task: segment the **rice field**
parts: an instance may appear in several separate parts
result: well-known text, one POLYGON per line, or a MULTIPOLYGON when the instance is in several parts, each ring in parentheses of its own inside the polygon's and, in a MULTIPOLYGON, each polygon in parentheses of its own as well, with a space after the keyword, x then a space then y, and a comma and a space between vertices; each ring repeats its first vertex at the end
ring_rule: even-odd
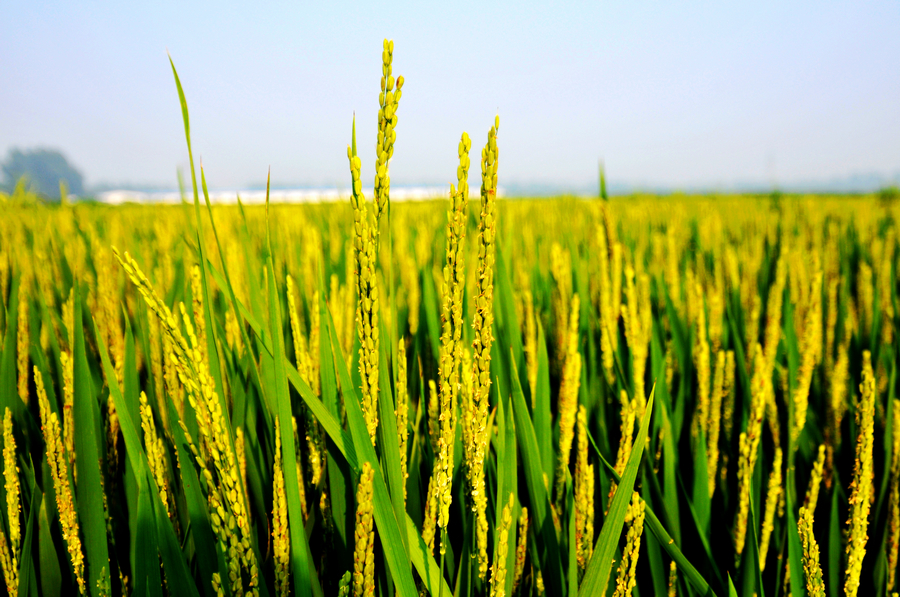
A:
MULTIPOLYGON (((448 200, 391 204, 388 162, 392 157, 404 80, 391 74, 393 45, 385 41, 376 165, 360 163, 355 130, 348 142, 349 201, 316 205, 213 206, 209 202, 205 174, 192 165, 189 202, 168 206, 7 203, 0 225, 0 408, 4 419, 0 562, 9 595, 507 596, 670 595, 889 595, 896 591, 900 537, 900 406, 897 402, 897 204, 875 196, 708 196, 500 199, 502 119, 460 139, 457 175, 448 200), (374 176, 374 197, 362 195, 362 181, 374 176), (469 186, 471 160, 481 179, 469 186)), ((190 151, 188 103, 176 75, 190 151)))

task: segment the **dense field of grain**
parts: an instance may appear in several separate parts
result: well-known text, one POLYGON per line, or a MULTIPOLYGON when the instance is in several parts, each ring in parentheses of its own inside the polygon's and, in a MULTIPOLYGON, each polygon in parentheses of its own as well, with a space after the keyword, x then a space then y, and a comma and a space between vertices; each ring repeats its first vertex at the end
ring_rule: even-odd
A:
POLYGON ((386 44, 374 198, 362 197, 355 136, 347 153, 354 196, 342 205, 208 206, 202 174, 183 206, 6 205, 0 225, 0 415, 4 415, 0 555, 6 588, 20 595, 510 595, 885 595, 896 589, 900 520, 900 409, 897 403, 897 207, 875 197, 746 196, 496 199, 500 121, 473 142, 462 135, 457 180, 449 201, 390 203, 388 169, 401 82, 394 83, 386 44), (474 144, 482 179, 468 188, 469 153, 474 144))
POLYGON ((346 205, 282 206, 239 208, 65 206, 9 209, 2 225, 0 384, 4 409, 5 496, 3 558, 7 584, 53 595, 83 586, 92 593, 149 587, 153 594, 270 593, 335 594, 345 571, 384 594, 425 589, 437 594, 442 550, 447 594, 572 594, 587 581, 624 592, 632 578, 644 594, 726 592, 729 586, 801 593, 815 564, 806 559, 818 543, 821 583, 834 595, 859 582, 864 595, 893 587, 897 564, 899 443, 894 441, 896 258, 894 214, 873 199, 712 197, 611 199, 499 200, 493 210, 496 229, 491 304, 484 303, 479 202, 454 212, 446 202, 395 204, 389 254, 385 222, 373 277, 377 348, 375 375, 362 382, 361 320, 352 208, 346 205), (487 311, 492 311, 489 376, 475 378, 487 311), (461 363, 446 375, 440 366, 458 352, 461 363), (617 477, 630 495, 613 501, 617 477), (447 401, 447 375, 459 380, 447 401))

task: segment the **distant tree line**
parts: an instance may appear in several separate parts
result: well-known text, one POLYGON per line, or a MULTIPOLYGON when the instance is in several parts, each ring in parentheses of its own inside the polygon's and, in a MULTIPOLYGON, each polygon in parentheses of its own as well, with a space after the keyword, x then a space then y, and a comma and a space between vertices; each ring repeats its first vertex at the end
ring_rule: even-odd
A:
POLYGON ((60 151, 52 149, 43 149, 21 150, 14 147, 9 153, 5 161, 0 166, 2 170, 2 187, 10 193, 23 178, 29 190, 48 200, 60 200, 61 182, 65 184, 69 193, 80 195, 84 193, 84 182, 82 173, 75 168, 60 151))

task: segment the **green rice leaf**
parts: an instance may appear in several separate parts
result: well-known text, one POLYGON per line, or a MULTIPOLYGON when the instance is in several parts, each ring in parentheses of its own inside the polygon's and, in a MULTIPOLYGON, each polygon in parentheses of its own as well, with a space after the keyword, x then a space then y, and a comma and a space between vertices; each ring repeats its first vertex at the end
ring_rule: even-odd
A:
MULTIPOLYGON (((268 342, 267 336, 262 325, 256 318, 235 295, 229 279, 227 269, 224 276, 219 272, 211 262, 207 260, 207 268, 219 287, 228 289, 230 298, 233 306, 236 317, 239 316, 248 323, 254 332, 257 339, 263 343, 263 346, 270 355, 274 353, 268 342)), ((243 338, 245 343, 249 346, 250 340, 245 329, 242 326, 243 338)), ((219 250, 221 255, 222 249, 220 245, 219 250)), ((215 224, 213 228, 215 231, 215 224)))
POLYGON ((738 597, 738 595, 732 579, 730 574, 729 572, 728 581, 729 597, 738 597))
MULTIPOLYGON (((786 499, 786 519, 788 550, 788 563, 791 575, 790 579, 791 591, 794 594, 801 595, 805 589, 805 575, 802 560, 802 550, 796 516, 794 513, 794 502, 790 496, 790 492, 787 492, 788 496, 786 499)), ((788 484, 794 483, 794 469, 788 470, 788 484)))
POLYGON ((32 551, 34 543, 33 539, 34 527, 37 523, 44 496, 34 480, 33 463, 29 461, 29 466, 26 470, 31 482, 32 487, 29 512, 27 517, 26 530, 20 558, 18 597, 29 597, 37 594, 37 583, 35 579, 35 571, 32 551))
POLYGON ((757 517, 755 512, 753 495, 751 491, 748 524, 747 539, 743 554, 740 571, 743 582, 743 592, 746 597, 756 595, 764 597, 757 536, 757 517))
MULTIPOLYGON (((210 373, 215 383, 215 389, 224 413, 228 413, 228 408, 223 380, 221 363, 219 357, 216 327, 212 312, 213 305, 206 267, 207 260, 205 254, 202 221, 199 203, 199 198, 196 193, 196 182, 194 182, 195 192, 194 202, 195 210, 195 231, 199 256, 199 265, 203 310, 202 314, 206 332, 207 349, 206 353, 210 373)), ((201 182, 204 196, 208 203, 208 192, 204 172, 201 164, 201 182)), ((229 435, 233 450, 233 431, 229 435)), ((187 111, 186 103, 183 110, 187 111)))
MULTIPOLYGON (((645 501, 645 523, 656 539, 658 543, 676 563, 680 574, 689 582, 700 595, 715 597, 715 594, 707 582, 685 556, 678 546, 679 541, 671 537, 663 524, 657 516, 649 503, 645 501)), ((607 472, 617 483, 621 483, 621 478, 610 463, 600 456, 600 460, 607 472)), ((658 494, 658 484, 656 484, 654 475, 646 473, 645 478, 650 481, 650 485, 658 494)))
POLYGON ((352 438, 348 432, 341 427, 339 423, 303 380, 297 371, 285 355, 284 364, 288 379, 304 401, 307 406, 343 456, 354 469, 359 465, 352 438))
POLYGON ((410 550, 410 557, 414 566, 430 595, 435 596, 442 594, 449 597, 454 594, 450 589, 441 575, 439 566, 435 561, 412 519, 407 514, 405 518, 410 550))
MULTIPOLYGON (((3 345, 3 351, 0 357, 0 411, 5 412, 6 407, 10 409, 14 416, 18 419, 20 412, 24 410, 22 402, 17 393, 17 376, 16 361, 17 341, 16 337, 17 327, 11 323, 6 328, 3 345)), ((13 279, 10 292, 9 305, 14 306, 18 304, 19 277, 13 279)), ((15 316, 6 319, 16 321, 15 316)), ((16 312, 10 309, 10 315, 16 312)))
POLYGON ((694 449, 694 475, 692 495, 692 509, 695 514, 698 530, 706 541, 710 541, 711 533, 711 503, 708 486, 706 436, 704 431, 700 430, 694 449))
POLYGON ((676 563, 679 572, 691 585, 698 594, 711 597, 715 597, 715 593, 703 577, 687 559, 674 540, 666 531, 652 509, 645 508, 645 522, 661 546, 676 563))
POLYGON ((541 320, 537 317, 537 349, 538 366, 536 388, 534 399, 533 420, 535 437, 538 446, 543 472, 549 480, 554 478, 556 463, 556 458, 552 433, 551 396, 549 370, 549 363, 546 340, 541 320))
POLYGON ((662 556, 662 551, 658 541, 652 532, 643 536, 641 544, 645 544, 650 567, 651 581, 652 579, 654 595, 662 595, 667 594, 667 573, 668 567, 664 562, 662 556))
POLYGON ((107 545, 106 518, 104 508, 100 466, 101 460, 98 444, 99 439, 106 436, 101 432, 99 406, 86 356, 82 322, 81 302, 79 293, 75 293, 74 310, 74 409, 76 462, 78 473, 76 492, 78 515, 83 532, 86 555, 88 581, 92 592, 98 591, 97 587, 110 587, 110 565, 107 545))
POLYGON ((302 509, 299 496, 300 488, 297 470, 296 455, 292 425, 292 409, 287 383, 287 375, 285 367, 285 355, 279 294, 275 283, 276 275, 272 259, 271 242, 268 223, 268 184, 267 182, 266 219, 268 254, 267 262, 268 274, 269 321, 272 346, 274 354, 273 362, 274 394, 276 409, 280 422, 281 442, 284 447, 282 454, 288 512, 288 523, 291 547, 290 556, 294 590, 298 597, 309 597, 322 595, 322 591, 311 555, 308 541, 304 528, 302 509))
MULTIPOLYGON (((672 401, 670 391, 665 382, 665 357, 660 337, 663 332, 659 323, 655 323, 653 327, 655 332, 651 337, 651 363, 653 374, 653 378, 657 380, 657 393, 658 399, 656 403, 657 412, 659 416, 657 432, 661 434, 662 445, 661 449, 663 465, 663 487, 661 491, 664 519, 679 545, 681 541, 681 530, 678 499, 678 486, 676 480, 676 473, 678 469, 678 453, 675 447, 673 426, 670 415, 672 401)), ((654 474, 651 481, 658 483, 654 474)))
POLYGON ((190 161, 194 197, 196 201, 198 197, 198 191, 193 160, 192 156, 190 134, 189 114, 186 100, 181 83, 172 59, 170 54, 169 57, 170 63, 175 80, 181 108, 189 157, 190 161))
MULTIPOLYGON (((125 321, 125 345, 124 386, 124 406, 128 408, 128 413, 132 421, 140 421, 140 401, 139 397, 140 391, 140 387, 138 377, 138 371, 136 363, 134 338, 129 320, 126 316, 125 321)), ((97 329, 95 324, 95 337, 100 337, 97 333, 97 329)), ((120 409, 117 404, 117 411, 120 409)))
POLYGON ((633 448, 620 483, 613 498, 589 563, 579 591, 581 597, 601 594, 605 591, 615 554, 622 531, 628 506, 631 502, 633 489, 639 467, 652 412, 655 390, 655 386, 651 393, 639 431, 634 440, 633 448))
MULTIPOLYGON (((516 364, 516 370, 525 374, 524 357, 522 342, 522 334, 516 315, 514 300, 515 296, 513 292, 509 277, 508 260, 502 243, 497 242, 497 246, 495 282, 496 290, 495 305, 499 306, 502 319, 501 338, 504 345, 512 351, 512 357, 516 364)), ((527 384, 527 375, 519 382, 527 384)))
MULTIPOLYGON (((401 470, 399 441, 395 415, 393 394, 387 366, 387 355, 383 341, 379 344, 380 360, 384 365, 379 368, 379 375, 380 389, 377 406, 379 414, 378 436, 380 445, 383 465, 386 470, 387 479, 394 510, 394 514, 398 521, 402 521, 405 517, 404 485, 401 470)), ((408 557, 409 551, 406 534, 401 532, 400 536, 404 550, 408 557)), ((381 325, 381 338, 389 337, 384 326, 381 325)))
MULTIPOLYGON (((167 580, 185 594, 194 597, 198 597, 198 592, 176 538, 154 479, 150 472, 149 465, 138 430, 138 423, 132 417, 132 413, 125 405, 125 399, 119 388, 105 342, 94 324, 95 335, 103 369, 110 383, 110 394, 118 411, 120 427, 126 447, 126 455, 136 478, 139 490, 138 515, 138 532, 134 544, 140 552, 135 559, 152 560, 158 550, 162 556, 167 580), (164 538, 160 544, 159 537, 164 538)), ((137 587, 146 584, 154 589, 153 595, 161 584, 158 567, 154 567, 155 573, 143 576, 147 583, 142 582, 140 575, 136 579, 137 587)), ((180 433, 180 426, 174 425, 180 433)))
MULTIPOLYGON (((325 366, 319 368, 321 397, 327 411, 331 416, 331 431, 326 430, 329 457, 327 461, 327 476, 333 523, 338 536, 335 544, 338 557, 345 559, 349 556, 348 545, 353 536, 352 523, 349 519, 348 503, 352 503, 352 495, 348 495, 351 484, 347 482, 351 478, 350 469, 356 466, 356 454, 352 453, 353 465, 347 464, 353 447, 352 436, 340 426, 341 408, 338 399, 337 384, 333 367, 325 366), (343 447, 338 447, 333 438, 340 435, 343 447), (339 462, 336 453, 337 449, 341 451, 345 461, 339 462)), ((324 282, 319 276, 319 302, 315 308, 319 309, 320 338, 328 338, 326 321, 328 310, 325 300, 324 282)), ((333 363, 330 341, 319 341, 320 348, 319 363, 333 363)), ((316 397, 308 387, 308 393, 300 392, 310 409, 322 425, 325 415, 318 416, 308 400, 316 397)), ((292 367, 287 367, 292 384, 296 385, 291 374, 292 367)), ((298 382, 300 377, 296 375, 298 382)))
POLYGON ((840 564, 844 553, 842 544, 841 525, 838 496, 840 492, 839 483, 837 477, 833 487, 830 511, 828 549, 826 573, 829 591, 828 594, 835 595, 839 595, 840 579, 840 564))
MULTIPOLYGON (((517 450, 514 420, 508 395, 502 389, 500 378, 496 378, 495 385, 498 396, 496 414, 494 415, 498 430, 497 438, 493 443, 496 454, 497 474, 495 520, 495 529, 499 528, 502 517, 502 511, 506 501, 501 496, 507 496, 511 493, 517 493, 517 482, 516 478, 517 466, 516 454, 517 450)), ((507 574, 505 578, 505 593, 510 595, 512 587, 512 573, 515 555, 516 525, 514 521, 509 527, 507 540, 510 547, 507 553, 507 574)), ((498 534, 493 542, 495 551, 500 538, 498 534)))
MULTIPOLYGON (((47 510, 53 497, 42 493, 38 523, 39 563, 40 569, 40 587, 43 595, 60 595, 62 579, 60 563, 50 531, 50 515, 47 510)), ((23 572, 20 571, 20 586, 23 572)))
MULTIPOLYGON (((721 578, 716 559, 713 554, 709 539, 707 535, 703 530, 703 526, 701 521, 692 502, 686 498, 689 511, 691 515, 691 519, 694 523, 694 528, 700 540, 701 545, 709 567, 715 572, 717 578, 721 583, 721 578)), ((686 490, 684 490, 685 496, 687 496, 686 490)))
POLYGON ((131 550, 138 564, 135 568, 135 576, 134 581, 136 587, 144 587, 147 595, 155 597, 162 597, 162 580, 160 573, 156 523, 149 489, 145 479, 139 486, 136 517, 137 521, 137 531, 133 540, 131 550))
POLYGON ((373 494, 374 502, 374 518, 389 569, 399 595, 403 597, 414 597, 417 593, 413 579, 409 559, 406 555, 400 535, 400 527, 395 516, 389 493, 380 466, 375 466, 378 460, 367 431, 357 391, 353 385, 329 313, 327 326, 337 372, 354 446, 360 462, 369 462, 373 464, 374 478, 373 494))
POLYGON ((664 505, 666 517, 677 543, 681 544, 681 534, 680 511, 678 501, 678 492, 676 478, 678 453, 675 448, 668 411, 665 404, 661 403, 658 408, 662 418, 663 439, 662 444, 664 472, 663 479, 664 487, 663 491, 664 505))
POLYGON ((425 274, 422 278, 422 290, 423 296, 422 301, 425 314, 425 321, 428 332, 426 335, 429 340, 431 351, 435 359, 440 353, 440 341, 441 331, 440 324, 439 305, 435 290, 435 283, 433 277, 425 274))
MULTIPOLYGON (((173 424, 172 429, 176 445, 179 472, 187 509, 193 546, 199 571, 199 581, 204 595, 212 594, 211 581, 213 573, 227 574, 224 566, 220 567, 215 540, 211 526, 206 497, 202 493, 199 479, 181 425, 173 424)), ((170 397, 168 407, 170 420, 177 421, 178 414, 170 397)))
POLYGON ((527 488, 534 519, 534 527, 542 539, 538 542, 541 555, 540 566, 549 594, 563 595, 563 581, 562 562, 560 549, 544 478, 539 448, 515 365, 512 362, 512 401, 516 433, 523 460, 527 488))

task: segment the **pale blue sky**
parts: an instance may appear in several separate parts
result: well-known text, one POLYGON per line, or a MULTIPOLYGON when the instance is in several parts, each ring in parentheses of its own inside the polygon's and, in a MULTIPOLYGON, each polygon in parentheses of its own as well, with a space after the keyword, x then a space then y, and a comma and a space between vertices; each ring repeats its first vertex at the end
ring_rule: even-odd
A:
MULTIPOLYGON (((347 186, 346 150, 353 112, 357 114, 364 179, 372 179, 382 38, 395 39, 394 72, 406 78, 391 174, 394 184, 443 184, 455 179, 457 141, 468 130, 477 156, 496 111, 501 114, 499 184, 593 185, 598 158, 604 158, 611 181, 642 185, 727 186, 742 182, 779 183, 830 179, 863 172, 895 176, 900 167, 900 2, 667 2, 575 3, 558 8, 547 2, 378 3, 374 5, 273 3, 265 7, 230 3, 15 2, 0 0, 0 159, 11 147, 58 146, 86 175, 89 182, 174 183, 176 166, 187 163, 181 118, 166 51, 168 47, 179 71, 190 107, 195 155, 202 155, 211 187, 238 187, 263 181, 270 164, 274 182, 347 186)), ((472 185, 477 182, 477 159, 473 159, 472 185)))

